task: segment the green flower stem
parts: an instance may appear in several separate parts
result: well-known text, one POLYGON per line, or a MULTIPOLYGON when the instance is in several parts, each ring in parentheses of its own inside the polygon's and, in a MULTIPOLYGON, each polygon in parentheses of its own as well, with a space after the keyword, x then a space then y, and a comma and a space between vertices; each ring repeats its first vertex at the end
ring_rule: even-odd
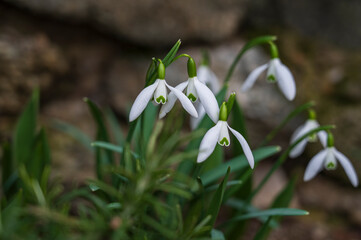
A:
POLYGON ((325 125, 314 129, 310 131, 305 134, 295 142, 289 146, 279 158, 269 171, 265 177, 263 178, 261 182, 249 197, 247 202, 250 202, 257 193, 261 190, 264 185, 275 171, 279 168, 288 157, 289 154, 292 149, 303 140, 316 133, 320 131, 323 131, 335 128, 335 126, 333 125, 325 125))
POLYGON ((272 42, 269 42, 270 46, 270 54, 272 59, 279 58, 277 46, 272 42))
POLYGON ((234 60, 231 66, 228 71, 225 79, 224 82, 227 83, 229 82, 232 75, 234 71, 237 64, 241 58, 247 51, 255 46, 260 45, 266 44, 270 42, 275 41, 277 38, 274 36, 263 36, 254 39, 245 44, 243 48, 240 51, 234 60))
POLYGON ((333 147, 334 145, 334 139, 333 135, 329 130, 327 133, 327 147, 333 147))
POLYGON ((268 144, 278 133, 287 123, 295 117, 297 116, 304 111, 314 106, 315 104, 315 102, 311 101, 307 103, 300 106, 291 112, 278 126, 269 133, 261 143, 260 146, 263 146, 268 144))

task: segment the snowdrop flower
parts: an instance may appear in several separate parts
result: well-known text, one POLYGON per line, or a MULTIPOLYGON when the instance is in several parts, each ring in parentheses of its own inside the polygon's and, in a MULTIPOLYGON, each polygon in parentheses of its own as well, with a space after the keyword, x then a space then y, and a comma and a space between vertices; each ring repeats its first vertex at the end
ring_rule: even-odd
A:
MULTIPOLYGON (((297 128, 293 134, 290 141, 290 144, 293 144, 295 142, 305 134, 308 132, 317 128, 320 126, 316 119, 316 115, 314 111, 310 109, 309 114, 309 119, 302 125, 297 128)), ((292 150, 289 155, 291 158, 295 158, 301 155, 303 152, 308 142, 313 142, 317 141, 317 138, 319 138, 323 146, 326 147, 327 137, 327 135, 325 131, 320 131, 316 134, 314 134, 298 143, 292 150)))
POLYGON ((200 150, 197 158, 197 162, 200 163, 204 161, 211 155, 215 148, 217 143, 222 146, 230 146, 230 138, 228 130, 230 130, 242 146, 243 151, 248 161, 251 168, 255 167, 254 166, 254 158, 251 150, 247 142, 243 136, 238 132, 230 127, 227 122, 228 114, 227 106, 225 102, 222 103, 220 111, 219 118, 215 126, 208 130, 208 131, 203 138, 200 145, 200 150))
POLYGON ((333 138, 332 134, 328 133, 327 143, 327 147, 314 156, 309 163, 306 169, 304 177, 304 181, 308 181, 315 177, 322 169, 332 170, 336 169, 337 165, 337 160, 341 164, 345 171, 350 181, 354 187, 358 187, 358 178, 354 168, 348 158, 334 147, 333 138))
POLYGON ((158 68, 158 79, 151 85, 143 89, 134 102, 132 107, 130 111, 129 120, 130 122, 133 121, 140 116, 140 115, 144 110, 148 104, 148 103, 153 97, 155 104, 166 104, 172 94, 174 102, 179 99, 183 107, 188 113, 194 117, 198 117, 197 112, 193 105, 187 97, 179 90, 168 85, 165 80, 165 66, 161 61, 158 68), (168 97, 167 88, 171 90, 171 92, 168 97))
MULTIPOLYGON (((205 84, 198 80, 196 72, 196 68, 194 60, 190 57, 187 64, 188 74, 189 77, 187 81, 180 84, 175 88, 179 91, 186 91, 186 95, 192 102, 196 102, 199 99, 206 112, 213 122, 217 122, 219 113, 218 103, 213 93, 205 84)), ((159 117, 161 118, 165 116, 173 107, 176 100, 175 91, 174 94, 170 93, 169 95, 168 102, 162 106, 159 117)))
POLYGON ((278 86, 285 96, 290 101, 294 99, 296 94, 296 89, 295 82, 293 76, 288 67, 283 64, 278 57, 278 51, 276 47, 273 43, 269 43, 271 44, 271 52, 272 58, 269 63, 260 66, 253 70, 249 75, 245 81, 243 85, 241 90, 244 92, 248 90, 252 87, 259 76, 263 72, 267 69, 267 80, 270 82, 277 82, 278 86))

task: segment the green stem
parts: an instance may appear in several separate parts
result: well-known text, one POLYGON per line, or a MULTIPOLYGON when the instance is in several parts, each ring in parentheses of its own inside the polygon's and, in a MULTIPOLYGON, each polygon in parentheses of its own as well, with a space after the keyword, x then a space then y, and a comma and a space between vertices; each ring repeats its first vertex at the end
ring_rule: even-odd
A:
POLYGON ((269 133, 261 143, 259 147, 263 146, 269 143, 277 134, 287 123, 302 112, 314 106, 315 104, 315 102, 311 101, 307 103, 300 106, 291 112, 278 126, 269 133))
POLYGON ((233 62, 229 70, 228 71, 225 79, 224 82, 227 83, 229 82, 232 75, 237 64, 241 58, 249 49, 254 47, 254 46, 266 44, 268 43, 276 40, 276 37, 274 36, 263 36, 254 39, 245 44, 236 57, 233 62))
POLYGON ((261 182, 248 198, 247 202, 250 202, 255 195, 261 190, 264 185, 275 171, 279 168, 288 157, 289 154, 292 149, 303 140, 316 133, 320 131, 324 131, 335 128, 335 126, 333 125, 324 125, 326 126, 321 126, 310 131, 305 134, 300 138, 288 147, 285 152, 281 155, 266 175, 262 180, 261 182))

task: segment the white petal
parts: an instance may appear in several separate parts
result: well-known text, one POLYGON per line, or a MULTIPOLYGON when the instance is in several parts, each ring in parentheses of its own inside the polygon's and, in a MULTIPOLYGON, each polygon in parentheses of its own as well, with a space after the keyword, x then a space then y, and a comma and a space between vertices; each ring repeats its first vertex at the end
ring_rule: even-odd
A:
POLYGON ((251 150, 247 142, 243 136, 240 133, 233 129, 229 126, 228 127, 230 130, 234 135, 237 139, 241 145, 244 153, 248 161, 251 168, 253 169, 254 167, 254 158, 251 150))
POLYGON ((351 163, 349 159, 343 154, 342 153, 335 149, 334 148, 334 153, 336 157, 340 163, 343 167, 349 179, 354 187, 357 187, 358 185, 358 178, 354 168, 351 163))
POLYGON ((199 101, 195 103, 196 109, 198 113, 198 118, 191 117, 190 121, 190 125, 192 130, 196 129, 200 122, 203 118, 205 116, 205 112, 204 108, 200 102, 199 101))
POLYGON ((179 99, 183 107, 188 113, 194 117, 198 117, 197 111, 196 110, 191 102, 181 91, 177 89, 172 87, 166 83, 166 85, 173 93, 174 91, 175 96, 179 99))
POLYGON ((304 181, 308 181, 315 177, 322 169, 323 167, 323 163, 327 154, 328 149, 324 149, 314 156, 310 161, 306 169, 304 177, 304 181))
POLYGON ((203 138, 200 145, 199 152, 197 159, 198 164, 199 163, 205 161, 212 153, 213 152, 218 140, 218 136, 219 136, 222 124, 220 120, 215 126, 208 130, 204 137, 203 138))
MULTIPOLYGON (((159 118, 163 118, 173 107, 177 99, 177 98, 174 93, 175 92, 171 92, 168 96, 168 102, 167 100, 166 104, 162 105, 161 110, 160 108, 159 118)), ((188 81, 186 81, 176 86, 175 88, 179 90, 179 91, 183 91, 186 87, 188 83, 188 81)))
POLYGON ((143 89, 137 97, 134 102, 130 111, 129 117, 129 121, 131 122, 138 118, 141 113, 143 112, 146 107, 148 103, 152 97, 156 88, 157 88, 159 82, 158 78, 153 84, 143 89))
POLYGON ((228 130, 228 126, 227 122, 223 121, 220 121, 222 124, 220 133, 218 139, 218 143, 222 146, 226 146, 227 148, 230 144, 230 139, 228 130), (222 140, 226 139, 225 140, 225 141, 222 140))
MULTIPOLYGON (((291 138, 291 144, 298 140, 300 138, 305 134, 314 129, 318 127, 320 125, 314 120, 307 120, 305 124, 300 126, 295 132, 291 138)), ((295 158, 302 154, 308 142, 308 139, 306 138, 296 145, 291 151, 289 155, 291 158, 295 158)))
POLYGON ((279 87, 287 99, 291 101, 292 100, 295 98, 296 92, 296 88, 294 79, 292 74, 288 68, 280 62, 276 66, 276 79, 279 87))
POLYGON ((246 91, 250 89, 254 84, 257 79, 264 70, 268 67, 268 63, 263 65, 262 65, 253 70, 249 75, 242 86, 241 91, 245 92, 246 91))
POLYGON ((219 118, 219 108, 218 103, 214 95, 210 89, 204 84, 202 83, 195 77, 194 80, 195 87, 197 91, 199 98, 199 99, 205 110, 207 114, 211 119, 214 123, 217 123, 219 118))
POLYGON ((327 132, 325 131, 319 131, 317 134, 318 137, 320 141, 324 148, 325 147, 327 146, 327 132))
POLYGON ((209 86, 213 93, 218 93, 221 87, 219 81, 217 77, 211 69, 207 66, 200 66, 197 71, 197 76, 199 80, 200 81, 205 84, 209 86))

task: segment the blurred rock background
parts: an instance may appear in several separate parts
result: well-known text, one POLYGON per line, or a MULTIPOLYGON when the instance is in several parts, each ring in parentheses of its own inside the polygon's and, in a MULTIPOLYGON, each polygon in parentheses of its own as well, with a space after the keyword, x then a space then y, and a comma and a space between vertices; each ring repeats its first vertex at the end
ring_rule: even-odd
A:
MULTIPOLYGON (((320 123, 338 125, 335 134, 337 148, 349 156, 361 177, 361 83, 361 2, 356 0, 342 1, 331 0, 303 1, 269 0, 235 0, 165 1, 143 0, 139 1, 111 0, 98 1, 94 0, 73 1, 69 0, 5 0, 0 2, 0 139, 9 138, 16 118, 28 99, 33 88, 37 86, 41 88, 41 120, 49 129, 56 173, 70 183, 84 180, 93 174, 92 155, 68 136, 51 128, 52 120, 59 119, 75 125, 90 135, 94 134, 93 123, 82 99, 85 95, 104 107, 108 106, 114 110, 122 126, 126 130, 128 109, 143 85, 145 74, 151 57, 162 57, 178 38, 182 39, 181 53, 185 52, 200 60, 200 48, 209 49, 213 70, 222 79, 238 51, 249 38, 268 34, 277 35, 281 59, 293 71, 298 89, 295 101, 287 102, 275 87, 259 79, 253 89, 246 94, 239 93, 238 97, 244 107, 252 145, 256 146, 265 134, 275 127, 292 108, 311 100, 315 100, 320 123)), ((272 235, 272 239, 361 239, 361 210, 359 189, 353 190, 340 166, 337 171, 323 173, 310 183, 299 183, 294 205, 311 211, 311 217, 293 218, 286 222, 272 235)), ((265 192, 265 196, 271 196, 281 189, 291 175, 302 175, 307 162, 321 147, 314 143, 300 159, 288 161, 284 170, 280 171, 265 192)), ((248 53, 237 67, 231 83, 231 88, 239 92, 241 84, 253 68, 268 61, 269 57, 267 49, 257 48, 248 53)), ((167 69, 167 79, 174 84, 187 79, 185 62, 179 61, 167 69)), ((306 115, 291 122, 275 142, 286 146, 293 130, 306 119, 306 115)), ((260 166, 254 174, 256 181, 270 166, 266 164, 260 166)), ((255 202, 260 207, 269 205, 266 197, 255 202)))

